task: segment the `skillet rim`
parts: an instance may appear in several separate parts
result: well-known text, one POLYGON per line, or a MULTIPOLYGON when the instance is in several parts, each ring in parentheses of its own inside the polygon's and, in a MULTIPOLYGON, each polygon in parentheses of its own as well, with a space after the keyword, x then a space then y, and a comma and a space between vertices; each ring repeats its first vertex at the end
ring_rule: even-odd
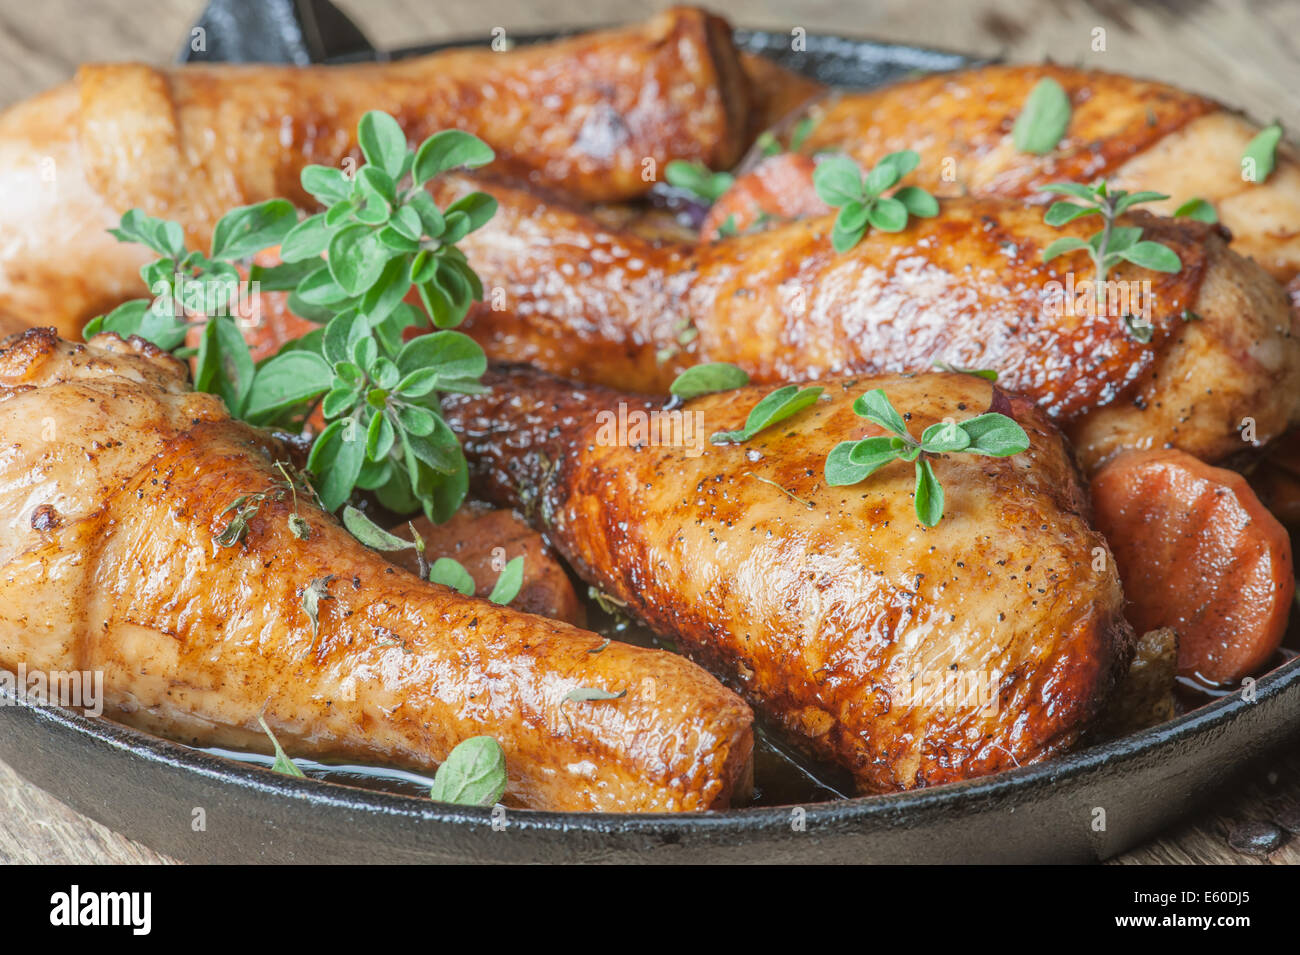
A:
MULTIPOLYGON (((1044 788, 1059 791, 1102 771, 1123 774, 1125 766, 1142 759, 1186 760, 1179 749, 1235 722, 1253 706, 1274 703, 1291 692, 1300 697, 1300 660, 1297 656, 1256 679, 1256 700, 1245 701, 1241 689, 1152 728, 1056 756, 1042 763, 931 788, 802 804, 810 825, 823 824, 834 830, 859 822, 884 823, 906 829, 925 827, 932 819, 958 817, 1001 806, 1014 806, 1019 798, 1044 788)), ((429 799, 310 778, 300 779, 210 753, 101 718, 92 719, 60 707, 18 699, 0 689, 0 704, 25 710, 22 718, 52 737, 60 729, 169 770, 179 770, 235 789, 277 796, 306 806, 336 807, 454 827, 479 826, 490 821, 493 809, 434 803, 429 799)), ((748 836, 789 832, 790 805, 689 813, 627 814, 511 809, 511 826, 533 831, 607 833, 658 838, 702 832, 748 836)), ((807 32, 807 61, 779 56, 788 49, 788 36, 769 31, 735 28, 736 44, 743 50, 771 55, 789 69, 824 55, 842 61, 848 57, 886 56, 917 71, 934 72, 964 68, 991 62, 962 53, 825 33, 807 32)), ((365 51, 325 59, 328 64, 393 59, 440 50, 483 45, 483 38, 461 38, 405 47, 388 53, 365 51)), ((602 27, 593 25, 510 35, 518 46, 550 40, 602 27)), ((826 71, 813 68, 798 71, 823 77, 826 71)), ((1285 722, 1274 713, 1269 723, 1285 722)), ((1169 822, 1175 817, 1161 809, 1169 822)))

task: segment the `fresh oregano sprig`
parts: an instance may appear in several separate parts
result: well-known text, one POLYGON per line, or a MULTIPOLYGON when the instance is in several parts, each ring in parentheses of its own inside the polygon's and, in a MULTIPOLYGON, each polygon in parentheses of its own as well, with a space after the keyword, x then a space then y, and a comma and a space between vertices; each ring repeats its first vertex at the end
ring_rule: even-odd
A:
POLYGON ((919 154, 911 149, 885 155, 864 178, 858 165, 847 156, 839 155, 829 157, 820 162, 814 171, 813 184, 819 198, 829 206, 840 209, 831 232, 832 245, 837 252, 843 253, 854 247, 864 236, 869 226, 887 232, 898 232, 906 227, 909 217, 929 218, 939 214, 938 201, 929 193, 918 186, 904 186, 888 196, 883 195, 919 164, 919 154))
POLYGON ((916 476, 914 507, 918 519, 925 527, 933 527, 942 519, 945 504, 943 488, 935 475, 928 454, 967 453, 1003 457, 1022 452, 1030 446, 1027 434, 1013 419, 996 412, 981 414, 962 422, 946 421, 929 426, 918 441, 911 436, 903 419, 882 389, 874 389, 859 397, 854 404, 855 413, 888 431, 890 435, 841 442, 828 455, 824 468, 825 481, 832 486, 856 485, 895 459, 914 463, 916 476))
POLYGON ((160 256, 139 271, 153 297, 126 301, 108 314, 94 318, 82 330, 86 339, 100 332, 115 332, 124 338, 134 334, 182 357, 196 356, 195 388, 220 395, 233 416, 242 416, 256 370, 235 315, 231 315, 231 302, 241 287, 242 277, 235 264, 280 241, 298 219, 292 203, 278 199, 233 209, 217 222, 208 254, 186 248, 182 227, 132 208, 122 216, 118 227, 109 230, 119 241, 141 243, 160 256), (184 347, 190 327, 203 328, 196 351, 184 347))
POLYGON ((434 521, 446 520, 463 499, 468 481, 463 452, 441 415, 440 392, 478 392, 487 361, 479 345, 452 330, 483 295, 482 284, 455 243, 491 219, 497 202, 485 193, 472 192, 440 210, 425 187, 430 179, 456 167, 480 167, 494 158, 490 147, 459 129, 436 133, 412 151, 395 119, 374 110, 362 117, 357 134, 365 161, 350 178, 334 167, 307 166, 300 175, 303 186, 326 210, 299 222, 291 204, 281 198, 234 210, 217 223, 209 256, 186 250, 180 226, 131 210, 114 233, 122 240, 142 242, 162 256, 141 271, 156 298, 129 303, 87 325, 86 336, 102 331, 136 334, 180 355, 189 323, 177 317, 170 300, 190 295, 205 324, 196 357, 195 388, 222 395, 232 415, 262 426, 299 427, 319 401, 327 425, 315 441, 308 461, 323 507, 334 511, 357 489, 371 490, 385 507, 402 514, 422 509, 434 521), (283 264, 273 267, 249 266, 249 278, 266 291, 288 291, 290 309, 323 327, 284 345, 278 354, 256 365, 235 319, 219 314, 241 280, 235 263, 278 243, 283 264), (430 325, 443 330, 403 343, 406 329, 430 325), (423 310, 403 301, 414 287, 423 310))
POLYGON ((1043 250, 1042 261, 1047 262, 1061 255, 1080 250, 1087 251, 1095 266, 1095 291, 1098 301, 1104 300, 1106 276, 1110 268, 1122 260, 1154 271, 1173 273, 1180 271, 1182 264, 1176 252, 1162 243, 1142 239, 1143 228, 1116 226, 1115 219, 1136 204, 1169 199, 1167 195, 1152 191, 1129 192, 1109 189, 1104 180, 1093 186, 1064 182, 1050 183, 1038 187, 1040 191, 1068 195, 1079 202, 1059 200, 1052 203, 1044 217, 1046 224, 1057 227, 1082 217, 1097 215, 1103 219, 1103 228, 1086 240, 1071 236, 1055 240, 1043 250))

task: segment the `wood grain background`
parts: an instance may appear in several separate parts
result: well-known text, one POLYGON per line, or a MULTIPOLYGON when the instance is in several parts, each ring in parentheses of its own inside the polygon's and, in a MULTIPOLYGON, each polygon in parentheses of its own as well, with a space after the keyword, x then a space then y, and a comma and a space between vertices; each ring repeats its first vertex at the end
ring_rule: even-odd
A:
MULTIPOLYGON (((1293 132, 1300 125, 1300 3, 1295 0, 1142 0, 950 0, 940 3, 933 0, 732 0, 714 5, 736 24, 785 32, 795 27, 919 44, 1017 60, 1044 59, 1135 74, 1168 81, 1214 97, 1265 122, 1278 118, 1293 132), (1105 51, 1093 51, 1097 29, 1105 30, 1105 51)), ((171 61, 204 4, 197 0, 0 0, 0 105, 6 105, 67 79, 81 61, 136 59, 160 63, 171 61)), ((664 3, 647 4, 624 0, 481 0, 459 4, 420 0, 337 0, 378 47, 398 47, 438 39, 489 36, 495 26, 514 32, 638 19, 664 3)), ((1254 825, 1300 828, 1300 746, 1292 744, 1269 764, 1235 782, 1213 810, 1116 861, 1120 863, 1257 862, 1300 863, 1300 833, 1264 858, 1231 850, 1228 839, 1254 825)), ((0 762, 0 862, 157 863, 170 861, 82 816, 22 780, 0 762)))

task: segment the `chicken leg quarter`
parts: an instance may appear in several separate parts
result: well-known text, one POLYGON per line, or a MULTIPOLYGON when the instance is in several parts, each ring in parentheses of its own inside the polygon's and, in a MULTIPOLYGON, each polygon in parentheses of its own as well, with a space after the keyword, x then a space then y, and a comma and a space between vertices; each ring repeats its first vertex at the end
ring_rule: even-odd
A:
POLYGON ((85 346, 62 342, 51 329, 35 329, 0 345, 0 668, 104 672, 105 714, 128 725, 196 744, 267 750, 256 720, 260 713, 291 755, 432 769, 468 736, 493 735, 504 749, 509 773, 508 802, 528 807, 571 810, 666 811, 724 807, 746 784, 752 749, 751 715, 744 703, 696 666, 674 654, 610 642, 572 626, 492 604, 422 580, 366 548, 299 492, 277 494, 275 459, 288 457, 264 433, 229 418, 218 397, 189 391, 183 365, 140 340, 101 335, 85 346), (270 491, 238 540, 218 543, 237 497, 270 491), (600 701, 568 700, 582 686, 624 696, 600 701), (292 533, 287 520, 296 505, 311 530, 306 540, 292 533), (310 587, 320 596, 314 618, 303 598, 310 587))
MULTIPOLYGON (((1104 540, 1088 523, 1086 497, 1060 434, 1030 400, 1008 395, 975 376, 954 374, 826 379, 821 401, 742 444, 703 446, 664 427, 660 404, 519 369, 488 376, 490 395, 447 397, 448 422, 462 435, 478 492, 504 505, 524 507, 577 572, 739 689, 805 749, 848 768, 866 793, 906 789, 976 776, 1043 759, 1072 745, 1102 706, 1131 653, 1132 631, 1123 619, 1121 586, 1104 540), (945 454, 933 463, 948 500, 939 525, 925 529, 913 514, 913 467, 896 460, 857 486, 829 487, 822 466, 835 444, 881 432, 851 410, 857 395, 882 387, 917 435, 935 421, 973 417, 992 407, 1014 417, 1031 437, 1029 450, 1008 458, 945 454), (629 422, 625 437, 611 427, 611 417, 629 422)), ((750 387, 690 401, 684 410, 695 436, 739 427, 766 389, 750 387)))

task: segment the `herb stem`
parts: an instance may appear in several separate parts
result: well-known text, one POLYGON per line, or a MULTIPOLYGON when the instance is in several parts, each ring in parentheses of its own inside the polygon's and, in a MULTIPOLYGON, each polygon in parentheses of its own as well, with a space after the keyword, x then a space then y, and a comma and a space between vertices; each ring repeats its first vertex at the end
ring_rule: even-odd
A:
POLYGON ((757 475, 752 472, 746 472, 747 475, 761 482, 769 485, 778 489, 791 499, 803 505, 811 511, 815 506, 812 502, 799 497, 776 481, 757 475))
POLYGON ((1095 256, 1095 269, 1094 290, 1095 298, 1098 304, 1104 303, 1105 297, 1105 278, 1108 272, 1107 252, 1114 223, 1114 206, 1112 200, 1107 196, 1101 210, 1104 223, 1098 249, 1095 256))

